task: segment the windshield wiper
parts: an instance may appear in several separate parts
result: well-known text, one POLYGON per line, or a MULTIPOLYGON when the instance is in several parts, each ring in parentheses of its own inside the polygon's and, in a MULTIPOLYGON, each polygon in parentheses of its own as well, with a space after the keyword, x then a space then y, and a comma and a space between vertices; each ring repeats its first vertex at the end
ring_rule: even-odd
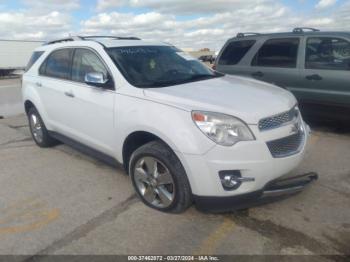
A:
POLYGON ((199 80, 203 80, 217 77, 216 75, 206 74, 198 74, 196 75, 192 75, 188 80, 194 81, 199 80))
POLYGON ((151 88, 165 87, 167 86, 179 84, 184 81, 178 82, 180 81, 155 81, 145 84, 138 85, 140 86, 138 87, 151 88))
POLYGON ((177 85, 186 83, 208 79, 219 77, 225 75, 223 74, 217 73, 219 74, 212 74, 214 75, 208 74, 202 74, 192 75, 191 77, 183 79, 179 79, 171 81, 165 80, 159 80, 145 84, 139 86, 141 87, 148 88, 156 88, 169 86, 173 85, 177 85))

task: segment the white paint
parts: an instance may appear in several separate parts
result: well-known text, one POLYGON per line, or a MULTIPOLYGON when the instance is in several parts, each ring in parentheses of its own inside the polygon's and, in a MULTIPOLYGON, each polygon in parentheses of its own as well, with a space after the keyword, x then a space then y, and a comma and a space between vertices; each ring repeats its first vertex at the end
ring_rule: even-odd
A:
MULTIPOLYGON (((292 123, 269 131, 260 132, 257 126, 259 119, 277 114, 289 110, 296 104, 296 100, 290 92, 266 83, 241 77, 228 76, 215 79, 162 88, 146 89, 134 87, 128 83, 100 44, 90 41, 74 41, 41 47, 36 50, 48 50, 23 76, 23 99, 32 101, 40 113, 48 129, 61 133, 111 156, 122 162, 123 158, 122 154, 123 144, 128 135, 136 131, 149 132, 157 136, 171 147, 184 166, 194 194, 205 196, 232 196, 263 189, 266 183, 289 172, 298 166, 303 157, 308 136, 307 132, 300 153, 284 158, 273 158, 267 147, 265 142, 285 137, 291 134, 292 123), (82 47, 89 47, 98 52, 110 70, 115 81, 116 91, 109 91, 69 81, 38 76, 38 68, 51 50, 64 47, 82 47), (203 134, 192 121, 191 110, 212 111, 232 115, 247 123, 256 140, 240 142, 230 147, 219 146, 203 134), (224 191, 217 173, 221 170, 241 170, 243 176, 255 178, 255 182, 244 183, 240 188, 234 191, 224 191), (74 92, 75 98, 65 96, 64 92, 74 92)), ((114 46, 125 45, 124 41, 114 41, 114 46)), ((129 45, 135 43, 142 45, 144 41, 127 41, 129 45)), ((308 130, 307 125, 301 120, 304 130, 308 130)))

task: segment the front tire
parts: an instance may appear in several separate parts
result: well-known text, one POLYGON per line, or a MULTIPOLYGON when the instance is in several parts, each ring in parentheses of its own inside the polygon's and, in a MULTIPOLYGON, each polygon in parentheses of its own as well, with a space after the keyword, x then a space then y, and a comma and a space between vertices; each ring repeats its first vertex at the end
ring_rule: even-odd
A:
POLYGON ((129 166, 129 172, 134 187, 137 194, 146 205, 159 211, 175 213, 180 213, 186 210, 192 203, 192 195, 188 179, 185 171, 180 161, 171 149, 166 145, 160 141, 152 141, 140 147, 131 155, 129 166))
POLYGON ((51 137, 48 132, 42 119, 36 108, 33 107, 29 109, 28 114, 28 118, 30 131, 33 139, 38 146, 43 148, 47 147, 51 147, 59 143, 58 142, 58 141, 51 137))

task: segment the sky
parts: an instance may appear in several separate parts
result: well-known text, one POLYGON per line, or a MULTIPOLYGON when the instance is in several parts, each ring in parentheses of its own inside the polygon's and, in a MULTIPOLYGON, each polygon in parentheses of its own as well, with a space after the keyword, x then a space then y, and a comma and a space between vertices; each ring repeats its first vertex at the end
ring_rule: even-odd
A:
POLYGON ((181 48, 189 48, 198 49, 206 47, 215 50, 219 50, 225 41, 239 32, 289 32, 295 27, 313 27, 324 30, 350 31, 350 0, 58 0, 14 0, 8 1, 0 0, 0 39, 49 40, 72 35, 102 35, 137 36, 143 39, 169 42, 181 48))

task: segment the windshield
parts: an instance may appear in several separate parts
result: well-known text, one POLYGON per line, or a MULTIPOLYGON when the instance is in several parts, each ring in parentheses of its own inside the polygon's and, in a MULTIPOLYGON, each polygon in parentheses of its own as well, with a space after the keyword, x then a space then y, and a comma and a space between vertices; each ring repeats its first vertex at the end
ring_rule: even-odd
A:
POLYGON ((208 79, 221 76, 221 74, 210 69, 206 66, 196 59, 176 48, 171 46, 134 46, 130 47, 121 47, 109 48, 107 51, 112 59, 129 83, 137 87, 145 87, 149 88, 154 87, 161 87, 180 84, 208 79))

